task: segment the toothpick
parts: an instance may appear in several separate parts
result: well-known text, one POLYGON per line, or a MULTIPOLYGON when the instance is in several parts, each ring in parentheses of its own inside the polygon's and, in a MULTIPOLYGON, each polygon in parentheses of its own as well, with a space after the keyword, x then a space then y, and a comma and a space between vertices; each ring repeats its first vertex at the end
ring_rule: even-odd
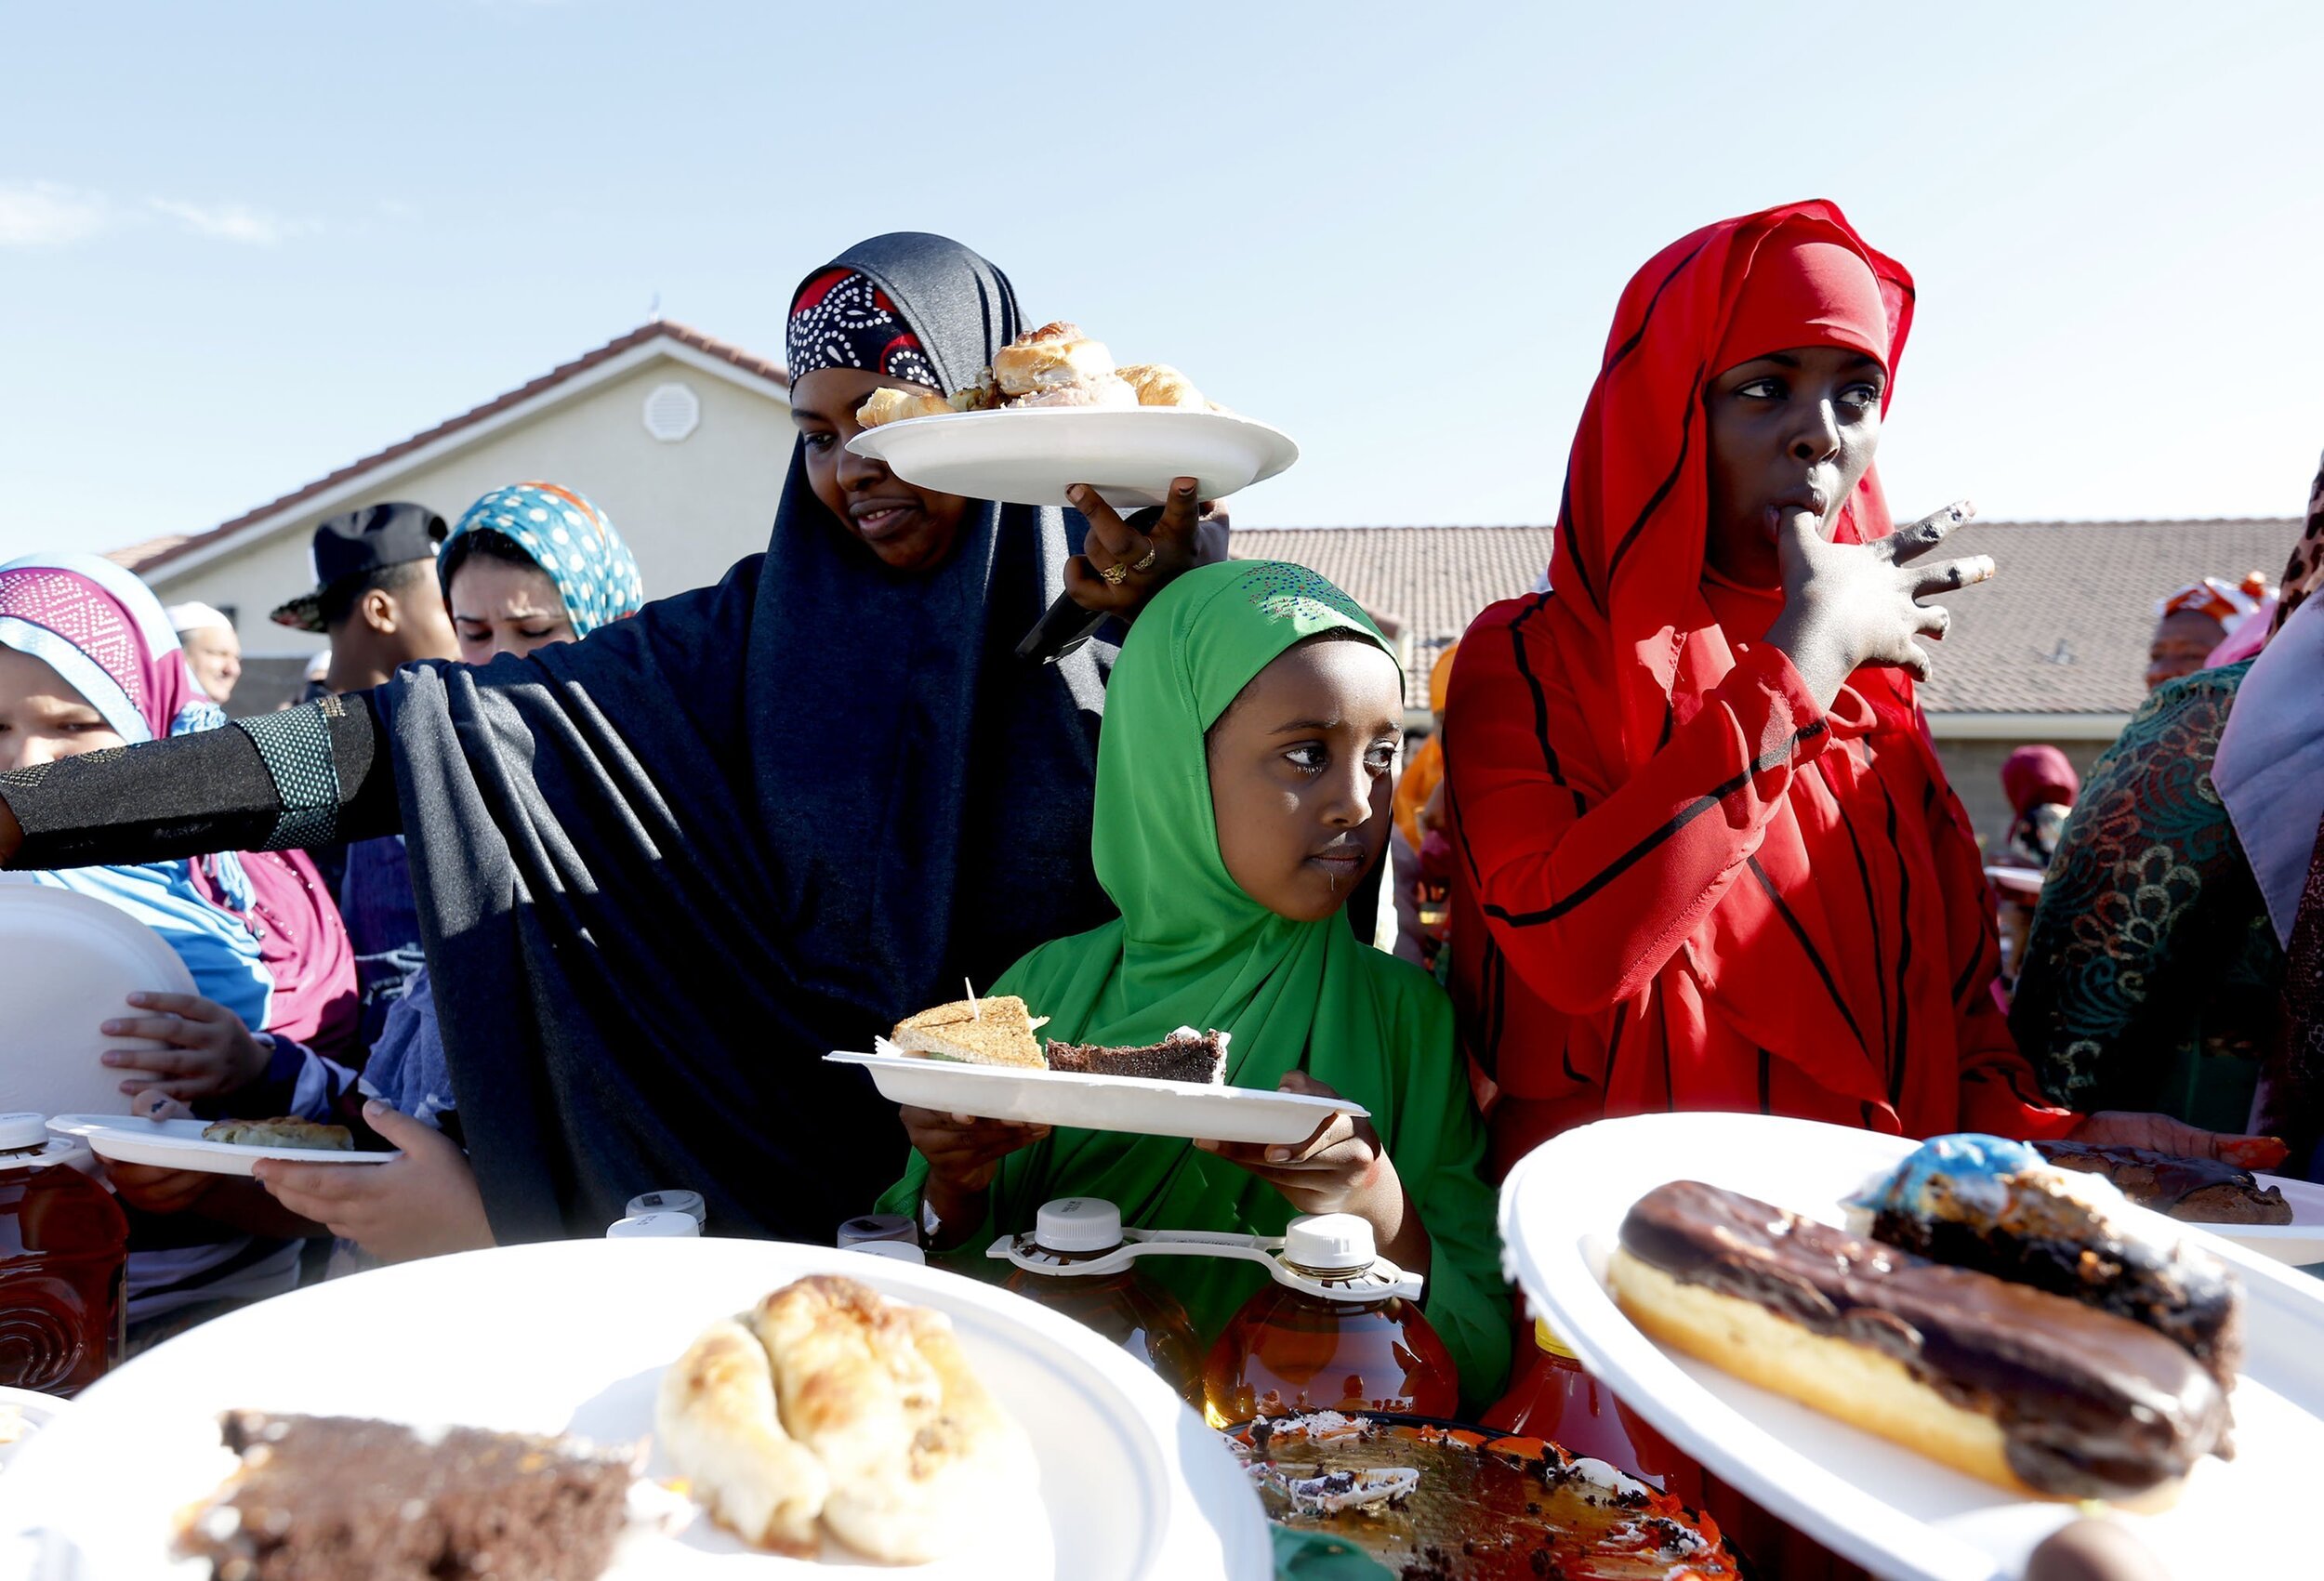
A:
POLYGON ((964 986, 972 1012, 972 1020, 981 1021, 981 1004, 973 988, 972 980, 964 976, 964 986))

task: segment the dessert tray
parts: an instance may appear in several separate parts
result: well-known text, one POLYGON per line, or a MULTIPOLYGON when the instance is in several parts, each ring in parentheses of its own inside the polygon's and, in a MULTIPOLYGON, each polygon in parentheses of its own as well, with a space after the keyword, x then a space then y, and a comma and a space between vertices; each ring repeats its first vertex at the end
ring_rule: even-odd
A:
MULTIPOLYGON (((1627 1210, 1645 1192, 1671 1179, 1702 1179, 1840 1227, 1847 1223, 1842 1199, 1913 1151, 1913 1141, 1847 1128, 1762 1115, 1673 1113, 1601 1122, 1555 1137, 1521 1161, 1504 1184, 1499 1218, 1512 1275, 1591 1371, 1703 1467, 1836 1552, 1882 1576, 1921 1581, 1986 1581, 2018 1574, 2031 1548, 2080 1512, 2075 1504, 2023 1499, 1657 1344, 1619 1311, 1603 1279, 1627 1210)), ((2124 1222, 2152 1221, 2193 1237, 2232 1269, 2245 1289, 2246 1357, 2234 1396, 2237 1457, 2198 1463, 2176 1507, 2156 1515, 2119 1514, 2129 1531, 2174 1576, 2265 1574, 2282 1561, 2282 1528, 2252 1511, 2302 1509, 2324 1449, 2324 1284, 2197 1226, 2128 1207, 2124 1222)))

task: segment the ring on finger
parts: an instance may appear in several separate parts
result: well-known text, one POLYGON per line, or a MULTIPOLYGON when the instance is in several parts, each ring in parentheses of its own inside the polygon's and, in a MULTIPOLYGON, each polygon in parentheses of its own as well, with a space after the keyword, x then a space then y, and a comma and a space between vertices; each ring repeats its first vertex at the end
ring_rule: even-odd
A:
POLYGON ((1131 568, 1122 563, 1099 568, 1099 574, 1103 581, 1110 586, 1120 586, 1126 579, 1131 568))
POLYGON ((1128 568, 1133 573, 1142 573, 1152 570, 1157 560, 1157 549, 1151 546, 1144 555, 1128 568))

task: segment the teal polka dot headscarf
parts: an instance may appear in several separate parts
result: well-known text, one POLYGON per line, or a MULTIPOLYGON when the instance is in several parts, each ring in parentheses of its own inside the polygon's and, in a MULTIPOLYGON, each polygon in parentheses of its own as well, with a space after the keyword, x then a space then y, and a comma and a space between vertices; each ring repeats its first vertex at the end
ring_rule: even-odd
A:
POLYGON ((444 542, 437 561, 441 567, 454 563, 450 550, 464 535, 480 531, 495 532, 517 545, 555 583, 577 639, 607 623, 636 613, 644 600, 641 579, 634 557, 603 512, 576 492, 548 482, 529 481, 489 492, 468 508, 444 542))

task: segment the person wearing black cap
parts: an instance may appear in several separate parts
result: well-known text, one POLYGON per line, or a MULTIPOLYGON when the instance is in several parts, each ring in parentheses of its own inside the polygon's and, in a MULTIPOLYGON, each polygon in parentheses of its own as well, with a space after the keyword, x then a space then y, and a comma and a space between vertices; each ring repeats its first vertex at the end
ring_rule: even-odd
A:
POLYGON ((387 501, 328 518, 314 530, 310 555, 317 586, 271 612, 275 625, 329 636, 332 663, 324 683, 330 692, 342 694, 381 685, 406 663, 457 656, 457 644, 435 574, 434 557, 448 530, 443 518, 419 505, 387 501))
MULTIPOLYGON (((416 504, 387 501, 325 519, 314 531, 310 553, 317 587, 271 612, 276 625, 328 635, 332 643, 324 689, 337 695, 382 685, 407 663, 457 657, 457 643, 436 573, 436 555, 449 530, 443 517, 416 504)), ((424 963, 420 924, 403 835, 388 834, 310 852, 337 902, 354 947, 361 1004, 358 1043, 366 1049, 383 1029, 388 1011, 424 963)))

